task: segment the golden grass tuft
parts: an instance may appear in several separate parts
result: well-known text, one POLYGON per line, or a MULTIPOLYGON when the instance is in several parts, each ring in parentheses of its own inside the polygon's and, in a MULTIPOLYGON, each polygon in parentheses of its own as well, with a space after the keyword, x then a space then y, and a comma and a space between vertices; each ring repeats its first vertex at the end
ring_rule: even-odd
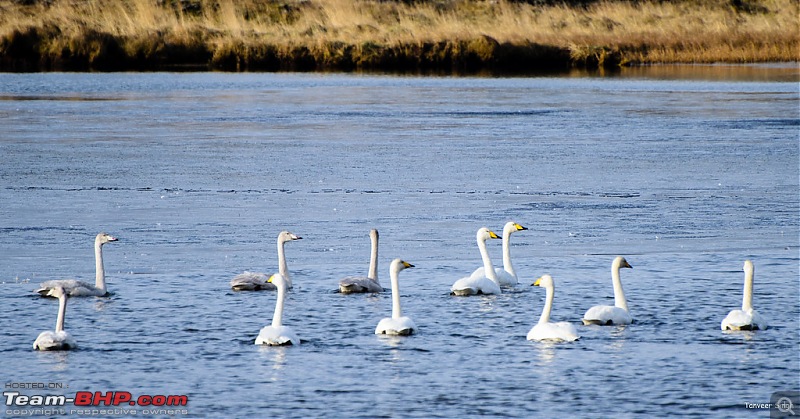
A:
POLYGON ((693 0, 680 2, 599 0, 571 7, 564 3, 548 5, 509 1, 449 0, 411 2, 368 0, 48 0, 34 1, 0 0, 0 69, 20 71, 63 69, 95 70, 160 69, 187 66, 200 69, 249 70, 360 70, 511 71, 528 72, 577 66, 610 68, 637 63, 680 63, 800 61, 800 3, 795 0, 693 0))

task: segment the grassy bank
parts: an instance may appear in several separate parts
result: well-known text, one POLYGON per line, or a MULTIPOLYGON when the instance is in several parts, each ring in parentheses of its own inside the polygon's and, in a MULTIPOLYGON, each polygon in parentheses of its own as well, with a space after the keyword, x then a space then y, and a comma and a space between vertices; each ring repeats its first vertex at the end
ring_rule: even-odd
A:
POLYGON ((576 67, 607 68, 638 63, 783 62, 800 60, 800 3, 796 0, 694 0, 670 2, 644 1, 586 1, 573 5, 544 0, 529 2, 461 0, 418 1, 414 2, 363 0, 0 0, 0 71, 207 69, 238 71, 255 70, 345 70, 476 72, 532 72, 576 67))

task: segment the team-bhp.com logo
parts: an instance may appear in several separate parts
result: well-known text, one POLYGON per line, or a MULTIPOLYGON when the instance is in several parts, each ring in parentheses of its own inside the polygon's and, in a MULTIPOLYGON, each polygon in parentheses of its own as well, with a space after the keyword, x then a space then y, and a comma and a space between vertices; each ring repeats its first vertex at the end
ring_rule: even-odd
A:
POLYGON ((94 392, 84 391, 78 391, 72 398, 61 395, 24 395, 17 391, 4 391, 3 395, 5 399, 6 413, 15 415, 20 414, 84 414, 88 415, 127 414, 189 414, 185 409, 179 409, 188 405, 188 395, 142 395, 134 397, 132 393, 125 391, 94 392), (66 409, 67 405, 74 405, 75 409, 66 409), (140 407, 145 409, 137 410, 130 407, 140 407))

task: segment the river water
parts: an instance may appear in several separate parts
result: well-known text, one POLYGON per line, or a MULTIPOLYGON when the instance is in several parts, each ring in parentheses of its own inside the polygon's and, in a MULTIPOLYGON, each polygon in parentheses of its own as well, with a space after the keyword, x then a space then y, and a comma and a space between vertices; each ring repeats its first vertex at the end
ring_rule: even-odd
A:
MULTIPOLYGON (((797 75, 723 77, 672 75, 662 70, 609 77, 468 78, 361 75, 184 73, 126 74, 0 74, 0 352, 4 390, 29 395, 129 392, 133 395, 186 395, 189 403, 154 416, 199 417, 664 417, 768 417, 769 411, 748 408, 748 403, 768 403, 774 391, 800 390, 799 322, 800 122, 797 75), (39 332, 53 328, 58 305, 31 292, 45 279, 94 277, 93 237, 102 230, 120 238, 103 249, 111 297, 70 299, 65 324, 80 346, 73 352, 39 353, 30 348, 39 332), (285 245, 295 287, 288 295, 283 319, 303 340, 298 347, 259 347, 252 344, 261 327, 271 323, 275 292, 232 292, 227 282, 242 270, 276 271, 275 237, 284 228, 304 238, 285 245), (483 225, 499 233, 510 219, 529 228, 512 236, 512 255, 521 284, 499 296, 450 297, 449 285, 481 265, 474 232, 483 225), (624 255, 633 267, 621 274, 634 324, 624 327, 581 326, 580 317, 593 304, 613 304, 610 265, 615 255, 624 255), (569 343, 538 343, 524 338, 541 314, 545 291, 529 284, 546 272, 557 282, 552 320, 574 322, 582 339, 569 343), (397 256, 416 265, 400 274, 403 311, 419 325, 411 337, 389 338, 372 334, 379 320, 391 314, 388 262, 397 256), (720 332, 720 320, 742 303, 743 260, 755 263, 754 307, 770 321, 766 332, 720 332), (375 295, 343 295, 335 292, 340 277, 367 273, 370 227, 381 233, 379 275, 386 292, 375 295)), ((6 416, 25 415, 39 407, 16 403, 4 406, 6 416)), ((152 414, 145 406, 124 404, 111 415, 152 414)), ((69 403, 47 417, 80 416, 79 407, 69 403)), ((488 243, 494 263, 502 263, 499 239, 488 243)))

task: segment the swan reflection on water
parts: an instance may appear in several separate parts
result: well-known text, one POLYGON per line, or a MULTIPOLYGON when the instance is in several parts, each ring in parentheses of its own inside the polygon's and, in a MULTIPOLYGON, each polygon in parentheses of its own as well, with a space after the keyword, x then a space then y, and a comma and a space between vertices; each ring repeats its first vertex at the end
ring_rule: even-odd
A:
POLYGON ((34 351, 43 365, 48 365, 49 367, 48 371, 53 372, 61 372, 68 371, 70 366, 69 361, 69 357, 72 355, 73 351, 34 351))
POLYGON ((537 361, 538 360, 542 361, 545 364, 551 364, 555 359, 556 347, 559 343, 555 341, 542 341, 536 345, 538 353, 537 361))
POLYGON ((389 348, 387 360, 393 364, 398 364, 407 361, 403 355, 402 345, 409 339, 407 337, 398 335, 388 335, 384 334, 382 335, 377 335, 379 341, 389 348))

